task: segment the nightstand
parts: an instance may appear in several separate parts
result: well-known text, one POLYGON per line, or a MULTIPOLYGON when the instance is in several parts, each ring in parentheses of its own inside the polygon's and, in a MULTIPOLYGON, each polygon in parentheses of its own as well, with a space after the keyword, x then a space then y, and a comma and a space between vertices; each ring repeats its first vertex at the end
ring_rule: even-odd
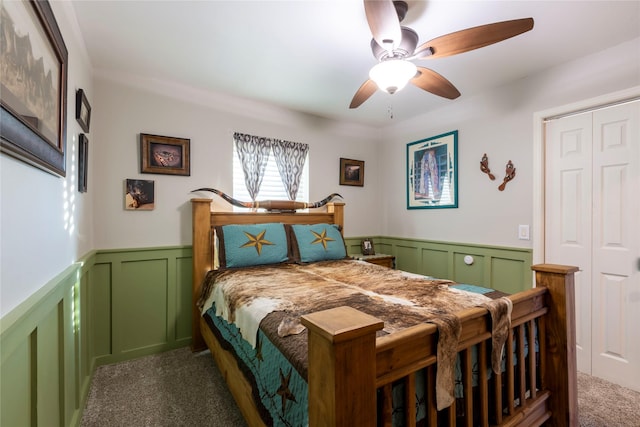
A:
POLYGON ((395 267, 395 256, 386 254, 365 255, 361 254, 356 254, 352 255, 352 259, 362 260, 371 263, 394 269, 395 267))

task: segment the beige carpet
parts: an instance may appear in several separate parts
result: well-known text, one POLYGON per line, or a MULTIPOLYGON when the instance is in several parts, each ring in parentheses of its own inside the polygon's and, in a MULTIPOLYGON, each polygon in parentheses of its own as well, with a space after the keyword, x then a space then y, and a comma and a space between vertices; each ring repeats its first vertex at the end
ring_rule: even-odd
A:
MULTIPOLYGON (((95 372, 81 424, 82 427, 137 426, 208 426, 215 427, 246 426, 209 352, 192 354, 187 347, 118 364, 99 367, 95 372)), ((578 394, 580 427, 640 427, 640 393, 632 391, 579 372, 578 379, 578 394)))
POLYGON ((114 427, 207 426, 216 427, 247 426, 244 421, 210 353, 206 352, 194 354, 187 347, 122 363, 98 367, 94 375, 81 423, 83 427, 114 427))
POLYGON ((592 376, 578 372, 578 402, 580 427, 640 427, 640 393, 634 391, 592 376))

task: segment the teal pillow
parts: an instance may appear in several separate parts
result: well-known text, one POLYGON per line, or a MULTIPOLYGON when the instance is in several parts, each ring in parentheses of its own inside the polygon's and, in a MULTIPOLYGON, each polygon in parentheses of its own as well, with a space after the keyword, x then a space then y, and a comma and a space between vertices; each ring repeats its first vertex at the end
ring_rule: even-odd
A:
POLYGON ((289 260, 287 236, 284 225, 280 223, 268 223, 264 224, 252 224, 244 225, 236 224, 215 227, 219 245, 219 260, 221 269, 282 263, 289 260))
POLYGON ((301 225, 295 224, 291 225, 292 235, 292 247, 293 257, 296 261, 305 262, 313 262, 327 260, 343 259, 346 258, 346 250, 344 241, 341 233, 337 225, 322 223, 320 224, 301 225))

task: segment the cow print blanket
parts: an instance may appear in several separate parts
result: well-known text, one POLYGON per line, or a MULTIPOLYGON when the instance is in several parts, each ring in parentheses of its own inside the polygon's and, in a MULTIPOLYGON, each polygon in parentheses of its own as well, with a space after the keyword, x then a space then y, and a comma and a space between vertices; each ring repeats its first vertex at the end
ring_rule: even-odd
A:
POLYGON ((257 327, 261 328, 305 379, 307 371, 307 335, 299 319, 304 314, 347 305, 385 321, 384 328, 378 335, 388 334, 424 322, 434 323, 439 333, 437 353, 438 365, 436 380, 436 397, 439 410, 448 407, 454 401, 455 364, 461 324, 455 313, 468 308, 486 307, 492 315, 493 339, 492 369, 499 373, 502 352, 510 327, 511 301, 504 297, 493 299, 483 295, 451 288, 452 281, 434 279, 355 260, 341 260, 320 262, 305 265, 287 264, 212 271, 207 274, 198 306, 204 312, 215 303, 217 315, 238 326, 244 338, 255 346, 257 327))

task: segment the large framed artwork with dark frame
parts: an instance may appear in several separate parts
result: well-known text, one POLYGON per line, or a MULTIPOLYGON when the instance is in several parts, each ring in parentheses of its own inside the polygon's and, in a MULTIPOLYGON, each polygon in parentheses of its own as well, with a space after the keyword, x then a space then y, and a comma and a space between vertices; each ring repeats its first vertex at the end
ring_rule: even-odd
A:
POLYGON ((458 178, 457 155, 458 130, 424 139, 407 144, 407 209, 458 208, 458 178))
POLYGON ((14 1, 2 2, 0 25, 2 29, 2 40, 0 52, 0 81, 2 94, 1 105, 0 147, 2 152, 12 156, 55 175, 66 176, 66 104, 68 52, 50 5, 46 0, 20 0, 14 1))

